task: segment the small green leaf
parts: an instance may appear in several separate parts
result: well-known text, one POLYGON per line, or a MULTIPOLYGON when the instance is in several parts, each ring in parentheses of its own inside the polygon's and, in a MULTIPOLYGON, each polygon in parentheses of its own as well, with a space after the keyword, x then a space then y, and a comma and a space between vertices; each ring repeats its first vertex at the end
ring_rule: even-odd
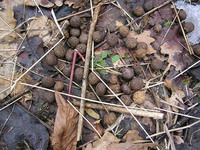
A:
POLYGON ((193 88, 193 90, 196 89, 200 88, 200 82, 196 84, 193 88))
POLYGON ((109 51, 106 53, 110 56, 112 53, 113 52, 109 51))
MULTIPOLYGON (((97 62, 96 61, 93 61, 93 66, 95 69, 97 62)), ((92 69, 92 60, 90 60, 90 66, 92 69)))
POLYGON ((101 56, 102 58, 106 58, 108 54, 108 52, 101 52, 101 56))
POLYGON ((166 27, 171 25, 172 23, 172 21, 166 21, 168 22, 164 23, 165 28, 166 27))
POLYGON ((106 70, 104 69, 100 69, 99 72, 101 74, 107 74, 106 70))
POLYGON ((118 55, 114 55, 111 59, 112 62, 115 62, 119 60, 120 58, 120 56, 118 55))
POLYGON ((185 2, 190 3, 190 0, 186 0, 185 2))
POLYGON ((107 62, 104 60, 102 60, 97 63, 98 64, 102 66, 107 62))
POLYGON ((130 57, 131 56, 127 54, 125 57, 125 58, 129 59, 130 57))
POLYGON ((187 85, 188 83, 188 81, 183 81, 183 85, 187 85))
POLYGON ((199 96, 197 102, 200 103, 200 98, 199 96))

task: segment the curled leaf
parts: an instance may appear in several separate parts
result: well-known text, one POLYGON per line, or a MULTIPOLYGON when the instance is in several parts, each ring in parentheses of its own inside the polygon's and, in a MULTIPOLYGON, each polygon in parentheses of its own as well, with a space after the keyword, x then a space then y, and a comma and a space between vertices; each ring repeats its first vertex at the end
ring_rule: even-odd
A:
POLYGON ((54 131, 52 135, 51 142, 54 150, 75 150, 76 148, 76 138, 77 134, 78 118, 78 113, 72 108, 70 104, 66 102, 62 96, 61 97, 60 93, 56 92, 55 94, 56 100, 58 107, 56 118, 54 126, 54 131))

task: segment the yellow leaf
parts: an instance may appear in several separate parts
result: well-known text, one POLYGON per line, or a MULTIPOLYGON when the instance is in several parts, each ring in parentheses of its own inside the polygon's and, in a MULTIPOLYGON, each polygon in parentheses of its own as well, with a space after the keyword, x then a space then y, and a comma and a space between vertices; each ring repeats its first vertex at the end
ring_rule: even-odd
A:
POLYGON ((87 114, 93 118, 98 119, 100 119, 100 115, 93 110, 91 109, 86 109, 85 112, 86 110, 87 114))

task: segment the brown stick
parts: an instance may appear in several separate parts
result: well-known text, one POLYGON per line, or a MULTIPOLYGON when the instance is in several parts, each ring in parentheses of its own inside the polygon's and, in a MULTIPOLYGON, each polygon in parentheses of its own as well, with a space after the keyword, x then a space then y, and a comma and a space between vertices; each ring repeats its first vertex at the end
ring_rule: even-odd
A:
MULTIPOLYGON (((129 109, 134 115, 139 116, 148 117, 156 119, 163 119, 164 115, 164 114, 160 112, 156 112, 144 110, 132 109, 134 108, 129 108, 129 109)), ((110 111, 112 111, 126 114, 130 114, 130 112, 126 111, 128 110, 122 107, 110 106, 107 105, 106 108, 110 111)), ((85 107, 91 108, 94 109, 105 110, 105 109, 101 104, 87 103, 89 102, 85 103, 85 107)), ((73 101, 72 103, 77 106, 80 106, 80 102, 78 101, 73 101)))
MULTIPOLYGON (((85 98, 87 85, 87 80, 89 69, 89 64, 91 55, 92 39, 92 35, 95 29, 96 23, 97 23, 98 15, 100 11, 101 7, 102 4, 100 2, 95 9, 93 18, 91 23, 89 32, 88 37, 86 53, 85 60, 84 70, 83 77, 82 86, 81 97, 85 98)), ((79 115, 78 129, 77 136, 77 141, 80 141, 82 136, 83 119, 82 116, 79 115)), ((84 115, 84 109, 85 101, 83 100, 81 100, 80 107, 80 113, 84 115)))

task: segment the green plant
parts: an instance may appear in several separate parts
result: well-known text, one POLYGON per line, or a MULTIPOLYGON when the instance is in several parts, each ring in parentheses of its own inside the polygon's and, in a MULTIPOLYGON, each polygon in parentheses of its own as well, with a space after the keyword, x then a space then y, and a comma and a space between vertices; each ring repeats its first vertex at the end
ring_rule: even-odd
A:
POLYGON ((173 21, 168 21, 162 25, 165 27, 170 26, 171 26, 172 22, 173 21))
POLYGON ((111 61, 114 62, 118 61, 120 58, 121 57, 117 54, 111 57, 111 61))
POLYGON ((125 58, 129 59, 130 57, 131 56, 127 54, 125 57, 125 58))
MULTIPOLYGON (((93 63, 93 67, 95 68, 99 68, 98 64, 99 65, 103 67, 109 67, 107 63, 106 62, 106 58, 112 54, 112 52, 111 51, 105 52, 106 51, 102 52, 99 54, 94 55, 93 63)), ((107 74, 106 70, 104 69, 99 69, 99 73, 103 74, 107 74)), ((92 61, 91 59, 90 65, 92 68, 92 61)))
POLYGON ((200 96, 200 82, 199 82, 192 88, 194 89, 192 89, 195 94, 199 94, 200 96))

